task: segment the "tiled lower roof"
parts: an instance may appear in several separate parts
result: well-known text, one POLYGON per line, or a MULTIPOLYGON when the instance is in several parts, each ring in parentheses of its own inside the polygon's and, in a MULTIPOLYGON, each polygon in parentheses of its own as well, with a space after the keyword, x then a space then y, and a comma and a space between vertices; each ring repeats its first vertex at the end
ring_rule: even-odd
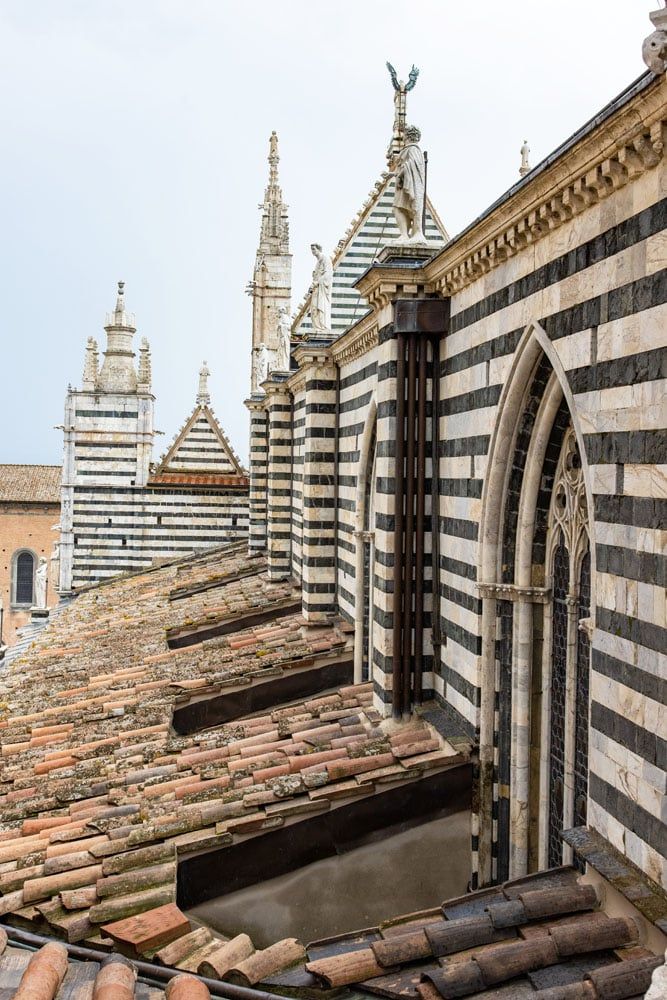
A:
MULTIPOLYGON (((174 910, 178 858, 230 846, 250 837, 384 790, 460 764, 470 747, 447 742, 422 718, 389 733, 372 707, 372 685, 348 685, 184 736, 173 733, 173 708, 265 677, 287 676, 307 664, 322 665, 351 657, 351 628, 339 618, 311 629, 298 614, 284 615, 285 603, 295 591, 291 583, 271 583, 260 561, 248 559, 240 545, 116 580, 81 594, 11 667, 0 683, 0 916, 71 941, 101 945, 127 918, 164 922, 174 910), (168 630, 247 620, 260 611, 263 622, 178 649, 167 648, 168 630)), ((238 979, 247 984, 303 957, 303 948, 287 941, 236 960, 238 979)), ((177 946, 173 963, 192 972, 217 944, 212 935, 195 930, 177 946)))
POLYGON ((194 977, 186 974, 177 975, 165 985, 165 989, 138 981, 136 966, 116 954, 99 961, 76 960, 69 956, 65 946, 56 942, 50 942, 35 951, 8 944, 6 932, 0 928, 0 995, 4 997, 16 997, 20 1000, 81 1000, 88 998, 115 1000, 161 1000, 166 996, 170 1000, 209 1000, 211 994, 206 985, 194 977))
POLYGON ((0 502, 15 502, 60 504, 61 466, 42 465, 0 464, 0 502))

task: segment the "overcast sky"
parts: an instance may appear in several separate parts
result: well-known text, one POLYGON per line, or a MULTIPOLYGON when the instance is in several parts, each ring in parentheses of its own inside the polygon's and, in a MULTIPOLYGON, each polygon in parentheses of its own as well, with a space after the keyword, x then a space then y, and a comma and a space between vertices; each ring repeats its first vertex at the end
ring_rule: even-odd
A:
POLYGON ((422 71, 408 104, 408 119, 420 126, 429 158, 429 193, 451 235, 458 232, 517 179, 521 141, 528 138, 533 166, 644 71, 641 42, 652 29, 648 16, 658 0, 476 0, 329 0, 0 0, 0 302, 0 363, 3 418, 0 435, 0 462, 59 463, 62 456, 61 424, 66 384, 80 385, 86 337, 93 334, 104 345, 103 319, 114 303, 117 278, 126 280, 126 302, 152 347, 156 419, 158 456, 194 406, 199 365, 208 360, 214 409, 242 457, 247 455, 247 412, 242 404, 249 386, 250 300, 243 292, 252 272, 260 219, 257 209, 267 181, 268 136, 273 128, 280 134, 280 178, 290 210, 294 309, 301 300, 312 273, 311 240, 332 251, 382 170, 393 119, 393 91, 384 63, 389 59, 404 80, 413 61, 422 71))

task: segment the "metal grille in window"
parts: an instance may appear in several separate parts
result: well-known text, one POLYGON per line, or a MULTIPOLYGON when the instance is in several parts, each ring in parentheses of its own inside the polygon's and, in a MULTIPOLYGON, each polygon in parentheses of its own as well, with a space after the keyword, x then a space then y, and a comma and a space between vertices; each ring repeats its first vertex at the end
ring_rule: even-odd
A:
POLYGON ((512 704, 511 694, 512 678, 512 651, 513 605, 510 601, 498 602, 500 621, 500 640, 498 646, 499 673, 498 712, 498 814, 497 879, 502 882, 509 878, 509 857, 510 835, 509 793, 511 756, 511 726, 512 704))
MULTIPOLYGON (((575 728, 574 789, 574 826, 585 826, 587 811, 586 807, 588 776, 589 697, 590 683, 590 642, 588 633, 580 628, 577 639, 576 677, 575 728)), ((590 614, 590 590, 591 584, 590 561, 590 552, 586 552, 582 562, 580 573, 578 619, 587 619, 590 614)))
POLYGON ((567 598, 569 587, 569 558, 562 534, 559 529, 559 542, 554 554, 551 677, 551 708, 548 855, 548 867, 562 865, 562 843, 560 835, 563 825, 565 732, 565 713, 568 617, 567 598))
POLYGON ((370 541, 365 540, 363 543, 363 605, 364 609, 363 628, 362 680, 367 681, 370 677, 370 651, 369 647, 370 629, 370 581, 371 569, 370 562, 371 546, 370 541))
POLYGON ((17 604, 33 604, 34 559, 34 557, 29 552, 23 552, 18 557, 16 563, 16 582, 15 599, 17 604))

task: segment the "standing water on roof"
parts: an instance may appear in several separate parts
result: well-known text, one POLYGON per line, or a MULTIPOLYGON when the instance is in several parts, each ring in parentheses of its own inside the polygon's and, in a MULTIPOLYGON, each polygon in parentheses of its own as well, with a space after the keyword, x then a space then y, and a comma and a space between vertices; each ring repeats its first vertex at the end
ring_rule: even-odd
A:
POLYGON ((282 876, 264 882, 260 871, 257 884, 198 905, 188 911, 188 916, 228 936, 246 932, 257 946, 263 948, 285 937, 296 937, 305 942, 380 923, 394 916, 439 905, 444 900, 465 893, 469 874, 470 816, 466 810, 410 828, 337 856, 318 861, 282 876))

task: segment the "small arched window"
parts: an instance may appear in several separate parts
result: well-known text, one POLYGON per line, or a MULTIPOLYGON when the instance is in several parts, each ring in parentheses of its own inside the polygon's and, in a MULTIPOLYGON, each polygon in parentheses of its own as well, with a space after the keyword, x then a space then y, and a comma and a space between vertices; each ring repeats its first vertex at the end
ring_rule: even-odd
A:
POLYGON ((14 554, 13 561, 12 584, 12 605, 30 607, 34 602, 34 586, 36 559, 35 555, 29 550, 23 550, 14 554))

